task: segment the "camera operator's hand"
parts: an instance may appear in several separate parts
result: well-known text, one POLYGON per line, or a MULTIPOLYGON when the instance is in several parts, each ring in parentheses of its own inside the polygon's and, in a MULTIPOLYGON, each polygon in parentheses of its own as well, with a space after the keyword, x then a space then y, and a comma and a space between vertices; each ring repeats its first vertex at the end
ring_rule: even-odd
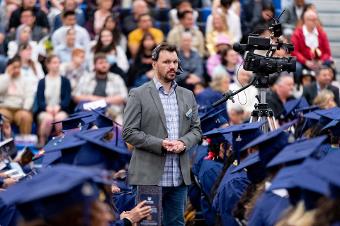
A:
POLYGON ((151 214, 151 207, 149 206, 145 206, 146 202, 147 201, 143 201, 139 203, 138 203, 136 207, 129 211, 123 212, 120 216, 121 219, 125 218, 129 220, 132 224, 136 223, 140 221, 151 214))
POLYGON ((17 184, 17 180, 12 178, 6 178, 5 180, 4 178, 3 188, 7 188, 10 187, 10 186, 15 184, 16 182, 17 184))

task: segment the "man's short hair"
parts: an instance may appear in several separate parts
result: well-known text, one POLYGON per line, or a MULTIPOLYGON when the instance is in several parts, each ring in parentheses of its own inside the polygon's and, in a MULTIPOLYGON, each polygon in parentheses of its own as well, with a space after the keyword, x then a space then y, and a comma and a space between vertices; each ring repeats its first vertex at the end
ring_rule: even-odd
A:
POLYGON ((193 14, 193 11, 189 10, 186 10, 181 12, 179 11, 177 12, 177 16, 179 20, 180 20, 184 19, 187 14, 193 14))
POLYGON ((106 54, 101 52, 97 53, 94 57, 94 60, 93 61, 95 65, 97 61, 101 59, 105 59, 106 61, 107 57, 106 54))
POLYGON ((322 72, 320 71, 327 70, 331 71, 331 68, 330 67, 326 65, 322 65, 320 68, 315 71, 316 78, 318 76, 320 76, 318 75, 322 72))
POLYGON ((285 72, 281 72, 277 79, 276 78, 275 84, 279 84, 282 83, 285 78, 289 78, 294 79, 293 75, 291 73, 284 71, 285 72))
POLYGON ((9 59, 7 63, 7 66, 11 65, 16 62, 17 62, 21 63, 21 59, 20 56, 16 55, 15 56, 9 59))
POLYGON ((139 15, 137 19, 138 23, 140 21, 142 17, 147 16, 149 16, 152 20, 152 17, 150 13, 143 13, 139 15))
POLYGON ((74 10, 67 10, 63 12, 63 18, 65 18, 69 16, 76 16, 76 14, 74 10))
POLYGON ((164 42, 155 47, 153 51, 152 52, 152 59, 153 61, 157 61, 159 57, 159 55, 161 51, 176 52, 177 56, 178 54, 177 47, 174 45, 164 42))
POLYGON ((22 16, 23 12, 31 12, 32 16, 35 17, 34 11, 31 9, 27 8, 25 9, 26 8, 22 9, 21 14, 22 16))

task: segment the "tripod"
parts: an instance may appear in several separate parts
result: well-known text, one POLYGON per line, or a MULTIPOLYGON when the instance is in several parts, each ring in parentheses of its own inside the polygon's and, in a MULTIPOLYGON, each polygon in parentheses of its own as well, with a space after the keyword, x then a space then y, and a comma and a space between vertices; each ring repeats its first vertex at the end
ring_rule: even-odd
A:
POLYGON ((267 132, 272 131, 278 128, 273 112, 270 108, 266 102, 266 93, 269 88, 269 75, 263 74, 255 74, 255 75, 251 82, 247 85, 236 91, 229 91, 223 95, 221 99, 212 104, 213 108, 220 104, 221 104, 229 99, 231 99, 234 103, 233 96, 253 85, 259 90, 259 94, 257 97, 259 103, 254 105, 254 109, 251 114, 250 122, 267 121, 262 127, 262 131, 267 132))

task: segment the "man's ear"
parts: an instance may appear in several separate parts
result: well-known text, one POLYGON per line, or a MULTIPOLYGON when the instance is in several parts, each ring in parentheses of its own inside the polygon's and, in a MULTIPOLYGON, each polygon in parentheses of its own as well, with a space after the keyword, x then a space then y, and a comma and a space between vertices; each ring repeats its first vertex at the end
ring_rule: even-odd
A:
POLYGON ((153 69, 156 70, 156 61, 153 61, 152 64, 153 69))

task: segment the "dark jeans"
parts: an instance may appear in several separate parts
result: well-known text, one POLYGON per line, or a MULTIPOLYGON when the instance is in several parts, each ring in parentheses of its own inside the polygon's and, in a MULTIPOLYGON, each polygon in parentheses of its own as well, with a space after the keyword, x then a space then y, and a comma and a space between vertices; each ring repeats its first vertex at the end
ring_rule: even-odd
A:
POLYGON ((182 186, 174 187, 163 187, 162 189, 163 197, 162 195, 163 213, 163 226, 184 226, 184 212, 186 204, 187 194, 188 187, 185 185, 180 185, 182 186))

